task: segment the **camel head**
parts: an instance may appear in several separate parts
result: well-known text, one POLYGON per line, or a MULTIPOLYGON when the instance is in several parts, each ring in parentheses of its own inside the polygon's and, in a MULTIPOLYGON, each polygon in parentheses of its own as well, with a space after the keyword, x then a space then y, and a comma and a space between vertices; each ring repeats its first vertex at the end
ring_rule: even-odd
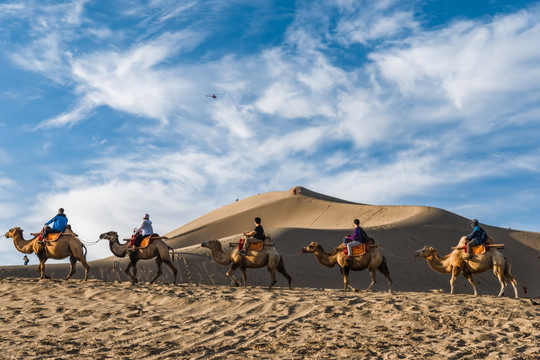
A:
POLYGON ((436 251, 434 248, 426 245, 421 249, 414 252, 414 256, 426 259, 433 256, 433 255, 436 251))
POLYGON ((15 227, 11 229, 5 234, 6 239, 7 238, 13 238, 14 235, 18 232, 20 232, 22 236, 22 234, 23 230, 18 227, 15 227))
POLYGON ((305 247, 304 246, 301 250, 302 253, 314 253, 317 251, 322 251, 322 247, 316 242, 311 242, 310 244, 305 247))
POLYGON ((108 231, 110 232, 103 233, 98 237, 101 239, 106 239, 110 241, 116 240, 118 239, 118 235, 117 232, 113 231, 108 231))
POLYGON ((221 247, 221 243, 216 239, 211 239, 213 240, 206 241, 202 243, 201 242, 201 246, 207 248, 212 249, 216 248, 221 247))

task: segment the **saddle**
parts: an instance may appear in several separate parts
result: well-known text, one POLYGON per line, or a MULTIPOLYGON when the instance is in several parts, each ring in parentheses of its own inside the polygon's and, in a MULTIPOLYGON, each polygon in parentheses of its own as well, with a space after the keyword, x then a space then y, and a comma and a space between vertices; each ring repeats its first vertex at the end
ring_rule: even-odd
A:
MULTIPOLYGON (((369 249, 364 242, 363 244, 357 245, 352 247, 352 255, 350 256, 357 256, 364 255, 369 249)), ((348 256, 348 251, 347 246, 343 246, 343 249, 344 255, 348 256)))
MULTIPOLYGON (((488 249, 489 251, 489 242, 485 242, 487 243, 480 244, 476 246, 473 246, 471 250, 472 251, 472 255, 481 255, 485 254, 488 249)), ((467 247, 465 244, 464 249, 464 253, 467 253, 467 247)))
MULTIPOLYGON (((260 241, 255 243, 250 243, 249 246, 248 250, 256 252, 258 252, 262 250, 264 246, 264 241, 260 241)), ((239 240, 238 247, 240 250, 243 246, 245 242, 245 240, 246 239, 242 238, 239 240)))
POLYGON ((145 248, 154 241, 155 237, 156 238, 160 236, 156 234, 152 234, 154 235, 151 235, 144 237, 139 247, 139 249, 143 249, 145 248))
POLYGON ((58 240, 61 235, 64 234, 63 232, 61 233, 50 233, 47 235, 47 239, 43 239, 46 241, 54 241, 58 240))

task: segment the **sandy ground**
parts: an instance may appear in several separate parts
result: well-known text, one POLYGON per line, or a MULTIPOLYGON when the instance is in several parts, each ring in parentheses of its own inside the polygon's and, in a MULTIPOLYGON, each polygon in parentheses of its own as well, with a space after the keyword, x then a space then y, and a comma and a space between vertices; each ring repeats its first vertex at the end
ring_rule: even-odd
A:
POLYGON ((0 302, 4 305, 0 317, 0 341, 2 345, 1 359, 223 359, 442 359, 540 359, 540 306, 533 305, 529 299, 498 298, 491 296, 451 295, 439 293, 388 292, 356 293, 333 289, 293 288, 278 288, 271 290, 259 287, 236 288, 218 285, 197 285, 139 284, 134 286, 125 282, 40 280, 15 278, 0 278, 0 302))

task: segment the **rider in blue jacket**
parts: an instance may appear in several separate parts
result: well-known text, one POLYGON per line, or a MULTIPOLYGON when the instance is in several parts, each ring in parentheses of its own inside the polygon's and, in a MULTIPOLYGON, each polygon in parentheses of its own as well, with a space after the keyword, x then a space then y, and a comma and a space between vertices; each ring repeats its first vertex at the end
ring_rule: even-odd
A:
POLYGON ((42 237, 42 241, 46 240, 49 233, 61 233, 65 231, 68 222, 68 218, 64 213, 64 209, 60 208, 57 215, 46 223, 45 224, 43 230, 42 237), (53 223, 52 228, 46 226, 53 223))
POLYGON ((470 240, 467 245, 467 255, 464 259, 468 260, 472 258, 472 247, 479 245, 486 242, 488 240, 488 236, 484 229, 480 227, 477 219, 473 219, 470 224, 473 229, 473 232, 466 236, 466 240, 470 240))

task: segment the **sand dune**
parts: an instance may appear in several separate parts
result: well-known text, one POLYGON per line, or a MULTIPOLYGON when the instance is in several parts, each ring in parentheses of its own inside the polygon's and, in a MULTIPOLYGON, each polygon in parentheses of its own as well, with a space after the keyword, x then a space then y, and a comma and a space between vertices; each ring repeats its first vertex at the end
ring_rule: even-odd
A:
MULTIPOLYGON (((437 359, 441 358, 536 359, 540 357, 540 308, 530 301, 540 302, 540 233, 528 232, 484 226, 492 238, 507 247, 500 251, 512 261, 512 272, 518 281, 521 299, 513 299, 510 287, 502 298, 496 298, 500 283, 490 271, 476 276, 480 297, 472 297, 472 288, 462 276, 457 280, 455 296, 449 295, 449 276, 433 272, 424 260, 412 257, 413 252, 428 244, 443 254, 449 253, 460 237, 470 231, 469 220, 441 209, 415 206, 383 206, 360 204, 330 197, 297 187, 301 194, 293 195, 292 190, 257 195, 227 205, 170 232, 168 244, 175 248, 178 285, 172 286, 172 273, 165 267, 157 285, 146 284, 157 272, 154 261, 139 261, 139 285, 131 285, 124 271, 128 260, 113 257, 91 262, 90 282, 49 280, 39 281, 35 266, 0 266, 0 295, 7 309, 1 316, 1 337, 5 358, 141 358, 235 358, 241 353, 244 358, 314 359, 321 358, 437 359), (394 281, 392 294, 387 293, 387 282, 381 274, 371 293, 343 292, 340 269, 322 267, 312 254, 299 254, 300 248, 315 240, 328 250, 337 246, 344 235, 351 233, 353 218, 359 218, 366 231, 381 247, 394 281), (243 231, 251 229, 254 216, 262 217, 267 234, 271 236, 293 280, 293 289, 289 290, 285 279, 278 274, 276 287, 269 291, 265 288, 270 280, 266 269, 248 270, 248 288, 233 288, 225 275, 227 268, 212 261, 209 250, 199 246, 203 241, 218 237, 224 244, 237 241, 243 231)), ((68 264, 47 264, 47 272, 55 279, 63 279, 68 273, 68 264)), ((351 273, 350 280, 353 287, 366 288, 370 281, 369 272, 351 273)), ((82 278, 83 270, 79 264, 74 279, 82 278)))
MULTIPOLYGON (((175 248, 178 256, 175 263, 179 269, 179 281, 206 284, 230 284, 224 275, 227 269, 212 262, 207 249, 200 248, 199 243, 214 238, 220 238, 225 242, 237 240, 243 231, 251 229, 254 216, 261 216, 267 233, 272 237, 277 249, 283 256, 286 268, 293 278, 293 285, 299 287, 342 288, 342 278, 337 267, 331 269, 322 267, 311 254, 299 254, 299 249, 315 240, 328 250, 339 244, 343 236, 352 233, 351 220, 358 217, 366 230, 381 246, 381 253, 386 257, 394 282, 394 291, 415 291, 428 292, 434 289, 449 291, 449 276, 433 272, 422 259, 412 258, 412 253, 426 245, 434 246, 441 254, 449 253, 461 236, 470 232, 469 220, 441 209, 416 206, 383 206, 360 204, 325 196, 297 186, 302 195, 293 195, 292 190, 255 195, 215 210, 167 234, 169 245, 175 248)), ((540 233, 518 231, 483 225, 496 243, 504 243, 506 248, 501 252, 511 260, 512 272, 518 281, 521 296, 540 297, 540 261, 536 258, 540 251, 540 233), (527 295, 522 289, 527 286, 527 295)), ((123 272, 128 260, 112 257, 92 262, 91 279, 129 281, 123 272)), ((479 293, 484 296, 498 294, 499 282, 490 271, 476 276, 479 293)), ((0 276, 35 276, 35 267, 12 266, 0 268, 0 276)), ((248 270, 249 285, 266 285, 270 281, 266 269, 248 270)), ((149 281, 156 272, 154 261, 139 262, 141 280, 149 281)), ((354 287, 366 288, 370 281, 368 272, 352 272, 350 280, 354 287)), ((47 266, 55 278, 63 278, 67 273, 67 265, 56 264, 47 266)), ((472 295, 472 289, 464 277, 459 277, 455 292, 472 295)), ((387 287, 383 277, 379 275, 374 291, 384 291, 387 287)), ((168 282, 172 280, 170 270, 164 267, 164 276, 157 281, 168 282)), ((278 276, 278 286, 286 286, 286 281, 278 276)), ((80 267, 75 277, 83 275, 80 267)))

